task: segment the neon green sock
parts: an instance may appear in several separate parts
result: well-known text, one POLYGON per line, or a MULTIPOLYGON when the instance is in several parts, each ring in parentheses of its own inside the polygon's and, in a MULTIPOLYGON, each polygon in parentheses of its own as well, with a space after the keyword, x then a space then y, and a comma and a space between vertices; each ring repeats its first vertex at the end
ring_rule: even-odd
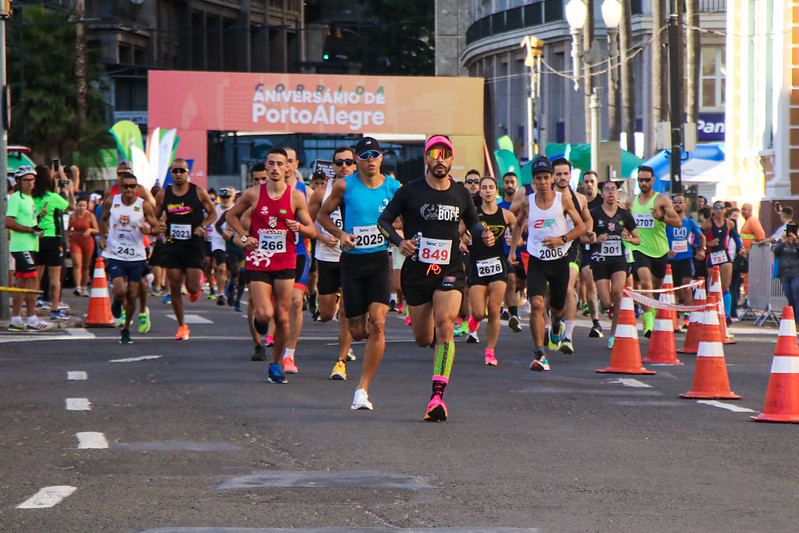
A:
POLYGON ((440 344, 436 346, 436 355, 434 364, 433 381, 439 381, 448 382, 450 376, 455 350, 453 340, 446 344, 440 344))
POLYGON ((649 331, 653 329, 655 313, 653 309, 644 313, 644 327, 645 331, 649 331))

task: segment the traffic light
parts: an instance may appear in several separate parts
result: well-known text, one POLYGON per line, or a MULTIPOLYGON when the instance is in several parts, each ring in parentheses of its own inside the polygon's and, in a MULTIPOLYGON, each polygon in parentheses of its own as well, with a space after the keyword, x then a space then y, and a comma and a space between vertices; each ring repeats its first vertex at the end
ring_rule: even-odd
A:
POLYGON ((326 61, 330 59, 330 55, 326 53, 324 53, 322 57, 324 61, 326 61))
POLYGON ((529 39, 531 50, 531 52, 534 57, 538 57, 542 56, 544 43, 542 40, 535 37, 530 37, 529 39))
POLYGON ((0 12, 0 18, 4 19, 8 18, 11 14, 12 13, 11 6, 11 0, 2 0, 2 12, 0 12))
POLYGON ((323 29, 325 36, 331 36, 331 31, 330 26, 325 24, 324 26, 323 24, 323 29))

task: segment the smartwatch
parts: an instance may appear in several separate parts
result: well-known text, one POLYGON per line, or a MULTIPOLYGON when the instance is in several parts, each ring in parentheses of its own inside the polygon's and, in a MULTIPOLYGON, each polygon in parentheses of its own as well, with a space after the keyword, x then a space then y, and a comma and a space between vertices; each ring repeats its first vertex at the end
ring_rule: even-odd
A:
POLYGON ((248 237, 247 235, 242 235, 240 239, 242 244, 246 244, 248 237))
POLYGON ((567 238, 565 234, 561 236, 562 239, 564 244, 567 243, 567 238))

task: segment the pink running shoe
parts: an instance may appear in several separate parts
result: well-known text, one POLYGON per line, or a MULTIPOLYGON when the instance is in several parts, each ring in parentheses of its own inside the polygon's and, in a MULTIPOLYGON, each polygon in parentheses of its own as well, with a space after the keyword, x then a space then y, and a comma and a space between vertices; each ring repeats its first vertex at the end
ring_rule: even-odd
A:
POLYGON ((498 362, 493 351, 487 349, 485 352, 485 365, 490 366, 497 366, 498 362))
POLYGON ((286 356, 282 358, 283 372, 286 374, 298 374, 298 368, 295 364, 292 356, 286 356))
POLYGON ((427 409, 424 419, 425 421, 440 422, 447 420, 447 408, 442 398, 438 394, 434 394, 429 403, 427 409))
POLYGON ((408 314, 405 318, 406 327, 411 325, 411 318, 408 314))

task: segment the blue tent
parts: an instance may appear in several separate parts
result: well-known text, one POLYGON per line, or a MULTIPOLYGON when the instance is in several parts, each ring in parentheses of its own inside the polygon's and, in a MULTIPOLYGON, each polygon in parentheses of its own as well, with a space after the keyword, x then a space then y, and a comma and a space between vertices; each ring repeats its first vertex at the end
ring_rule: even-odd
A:
MULTIPOLYGON (((670 164, 671 150, 663 150, 642 164, 652 167, 654 171, 656 179, 653 189, 657 192, 664 192, 670 189, 670 164)), ((681 155, 682 164, 695 159, 711 162, 713 161, 721 163, 725 160, 725 147, 724 142, 714 142, 705 144, 697 145, 695 151, 691 152, 683 152, 681 155)), ((637 179, 637 170, 630 176, 637 179)))

